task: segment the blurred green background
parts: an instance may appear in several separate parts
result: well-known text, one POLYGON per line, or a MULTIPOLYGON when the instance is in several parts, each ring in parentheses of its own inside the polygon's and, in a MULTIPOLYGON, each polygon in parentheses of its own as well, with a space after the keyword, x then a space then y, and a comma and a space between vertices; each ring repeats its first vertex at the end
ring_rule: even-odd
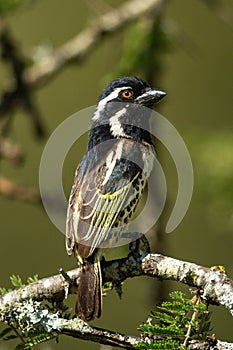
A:
MULTIPOLYGON (((186 143, 193 162, 195 180, 192 202, 183 221, 172 234, 162 234, 165 242, 164 253, 180 259, 194 262, 204 266, 224 265, 229 276, 233 279, 233 216, 232 209, 233 187, 233 139, 232 135, 233 119, 232 93, 233 89, 233 1, 220 1, 174 0, 167 3, 161 15, 162 27, 168 40, 166 49, 158 53, 159 71, 158 79, 152 75, 157 87, 164 90, 169 94, 158 109, 178 130, 186 143)), ((11 138, 19 144, 27 155, 23 166, 17 167, 4 160, 1 161, 1 173, 19 183, 38 188, 38 172, 41 154, 47 139, 54 129, 66 118, 77 111, 96 103, 97 98, 108 81, 124 71, 124 54, 135 26, 133 24, 102 40, 81 64, 71 65, 62 70, 53 80, 36 90, 35 96, 47 130, 47 137, 39 142, 34 137, 29 119, 23 112, 16 112, 11 129, 11 138)), ((1 236, 0 255, 0 286, 10 287, 9 275, 18 274, 23 278, 39 273, 40 277, 56 274, 59 268, 70 269, 75 267, 75 259, 67 256, 64 243, 64 236, 53 226, 42 207, 32 204, 0 197, 1 214, 0 225, 1 236)), ((75 1, 37 0, 29 2, 8 14, 6 20, 21 49, 24 54, 31 55, 36 47, 56 48, 75 35, 105 10, 123 3, 118 1, 75 1)), ((156 301, 152 298, 154 288, 159 288, 161 282, 153 282, 145 277, 124 282, 122 301, 113 290, 104 300, 104 310, 102 318, 93 323, 98 326, 130 334, 138 334, 137 328, 139 324, 147 319, 149 312, 154 308, 156 301)), ((159 154, 168 184, 168 203, 162 221, 166 221, 175 200, 177 192, 177 180, 175 166, 164 148, 161 145, 159 154)), ((233 321, 227 311, 220 307, 212 307, 213 315, 213 331, 219 339, 233 341, 233 321)), ((59 345, 52 342, 40 345, 41 349, 60 349, 74 348, 99 349, 101 345, 60 337, 59 345)), ((64 186, 67 194, 71 188, 75 168, 81 156, 77 148, 71 150, 64 167, 64 186)), ((189 290, 175 283, 163 282, 168 290, 180 289, 189 290)), ((1 76, 0 87, 3 88, 7 73, 1 65, 1 76)), ((1 343, 0 349, 11 349, 10 344, 1 343)), ((69 303, 73 306, 74 298, 69 303)))

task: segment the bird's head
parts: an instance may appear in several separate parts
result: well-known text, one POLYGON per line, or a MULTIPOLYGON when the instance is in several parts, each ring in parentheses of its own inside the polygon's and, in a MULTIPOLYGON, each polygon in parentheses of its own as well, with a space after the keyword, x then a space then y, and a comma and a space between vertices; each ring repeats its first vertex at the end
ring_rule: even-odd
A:
POLYGON ((166 93, 160 90, 150 87, 146 82, 141 79, 137 77, 123 77, 118 79, 111 82, 105 89, 99 98, 99 103, 103 105, 104 104, 110 102, 125 102, 136 103, 150 108, 156 103, 160 101, 166 94, 166 93))
POLYGON ((93 122, 92 128, 96 130, 100 134, 99 125, 108 125, 112 137, 128 137, 136 139, 143 138, 144 131, 144 127, 147 126, 151 110, 148 108, 152 108, 154 104, 160 101, 166 94, 165 92, 151 87, 144 81, 137 77, 123 77, 113 81, 108 85, 100 96, 98 105, 92 120, 93 122))

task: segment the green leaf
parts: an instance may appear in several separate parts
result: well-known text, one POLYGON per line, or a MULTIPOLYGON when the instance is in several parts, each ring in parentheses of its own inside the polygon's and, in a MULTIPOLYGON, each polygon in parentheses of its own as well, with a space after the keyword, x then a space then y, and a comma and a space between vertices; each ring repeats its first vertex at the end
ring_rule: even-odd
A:
POLYGON ((196 309, 198 311, 202 312, 206 312, 207 310, 207 305, 202 303, 200 304, 198 304, 194 305, 194 309, 196 309))
POLYGON ((174 321, 174 317, 165 313, 159 312, 155 312, 157 313, 153 315, 153 317, 164 323, 173 323, 174 321))
POLYGON ((182 299, 180 300, 184 301, 188 300, 188 298, 185 293, 183 293, 180 291, 174 291, 170 293, 169 294, 172 299, 182 299))
POLYGON ((28 340, 26 344, 24 345, 24 349, 29 349, 34 346, 38 344, 46 341, 50 339, 54 338, 54 336, 50 334, 46 333, 42 333, 42 334, 37 335, 28 340))
POLYGON ((3 287, 4 288, 0 288, 0 296, 2 296, 6 294, 8 294, 6 293, 13 291, 11 289, 7 289, 3 287))
POLYGON ((158 341, 150 342, 142 342, 136 345, 135 347, 139 349, 165 349, 163 350, 170 349, 181 349, 180 344, 178 341, 174 340, 156 340, 158 341))
POLYGON ((142 324, 144 325, 140 325, 139 330, 143 331, 144 333, 156 335, 165 336, 174 336, 172 337, 178 336, 182 336, 185 334, 183 330, 181 330, 176 326, 170 326, 168 327, 162 326, 158 324, 153 325, 149 324, 142 324))
POLYGON ((39 275, 37 274, 33 275, 35 276, 29 277, 27 279, 27 284, 33 283, 38 281, 39 279, 39 275))
POLYGON ((172 314, 174 314, 185 315, 187 311, 190 310, 191 309, 189 306, 188 310, 186 308, 181 302, 171 302, 167 301, 162 303, 161 306, 158 306, 158 309, 164 311, 164 312, 168 312, 172 314))
POLYGON ((182 348, 176 345, 183 342, 186 336, 188 327, 191 327, 190 332, 190 339, 205 339, 210 330, 210 314, 206 305, 203 303, 198 304, 199 300, 192 298, 190 301, 185 294, 180 292, 172 292, 170 295, 174 301, 163 301, 160 306, 156 306, 158 311, 150 313, 151 318, 150 321, 139 326, 139 330, 145 335, 154 336, 154 335, 162 337, 164 343, 156 341, 148 344, 148 342, 140 343, 140 347, 143 349, 157 349, 182 348), (171 340, 175 340, 177 343, 171 344, 171 340))
POLYGON ((12 284, 15 288, 19 288, 23 286, 24 285, 20 276, 18 275, 12 275, 11 277, 10 275, 10 280, 12 284))

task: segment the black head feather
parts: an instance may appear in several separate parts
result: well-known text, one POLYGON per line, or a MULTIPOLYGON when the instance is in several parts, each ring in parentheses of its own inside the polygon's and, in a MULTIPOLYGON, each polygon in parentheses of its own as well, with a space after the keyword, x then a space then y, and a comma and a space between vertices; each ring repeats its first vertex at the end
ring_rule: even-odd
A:
POLYGON ((145 89, 149 87, 148 83, 147 83, 143 80, 137 77, 122 77, 113 81, 108 85, 98 99, 101 100, 103 99, 112 93, 116 88, 127 87, 131 87, 134 93, 134 96, 137 97, 142 94, 143 91, 145 91, 145 89))

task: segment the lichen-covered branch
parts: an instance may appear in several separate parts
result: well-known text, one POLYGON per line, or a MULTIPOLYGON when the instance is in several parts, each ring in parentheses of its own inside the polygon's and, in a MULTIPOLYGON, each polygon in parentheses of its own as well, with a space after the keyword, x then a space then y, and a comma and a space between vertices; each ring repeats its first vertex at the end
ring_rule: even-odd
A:
POLYGON ((233 317, 233 281, 224 273, 223 268, 218 266, 211 268, 204 267, 196 264, 175 259, 156 254, 151 254, 146 256, 142 263, 142 268, 143 274, 148 276, 177 281, 203 290, 202 296, 213 304, 219 304, 227 308, 233 317))
MULTIPOLYGON (((196 264, 175 259, 158 254, 149 254, 144 257, 138 253, 132 252, 125 258, 103 262, 103 282, 112 282, 115 286, 128 278, 139 276, 149 276, 155 278, 178 281, 187 285, 201 289, 203 298, 206 298, 209 303, 223 305, 233 314, 233 281, 223 272, 215 268, 207 268, 196 264)), ((21 302, 28 299, 40 300, 44 298, 56 297, 70 293, 77 292, 78 285, 79 269, 77 268, 66 273, 67 277, 61 274, 46 278, 40 280, 24 287, 15 290, 5 295, 0 298, 0 313, 2 308, 7 303, 21 302)))
MULTIPOLYGON (((149 344, 161 339, 161 336, 152 335, 148 336, 143 334, 139 337, 124 334, 105 329, 94 327, 88 324, 79 318, 71 319, 70 320, 61 318, 58 313, 51 313, 46 309, 38 301, 34 301, 30 300, 21 303, 15 302, 13 307, 7 303, 1 311, 1 316, 7 323, 15 328, 19 328, 23 335, 19 333, 20 335, 20 339, 27 348, 35 345, 34 340, 33 339, 25 340, 23 334, 26 335, 33 329, 34 333, 41 334, 40 342, 49 340, 61 335, 71 336, 71 337, 95 342, 106 345, 128 349, 133 349, 141 342, 149 344)), ((212 350, 233 349, 233 344, 228 343, 216 340, 215 338, 207 338, 205 341, 188 339, 186 345, 191 349, 207 349, 212 350)))

